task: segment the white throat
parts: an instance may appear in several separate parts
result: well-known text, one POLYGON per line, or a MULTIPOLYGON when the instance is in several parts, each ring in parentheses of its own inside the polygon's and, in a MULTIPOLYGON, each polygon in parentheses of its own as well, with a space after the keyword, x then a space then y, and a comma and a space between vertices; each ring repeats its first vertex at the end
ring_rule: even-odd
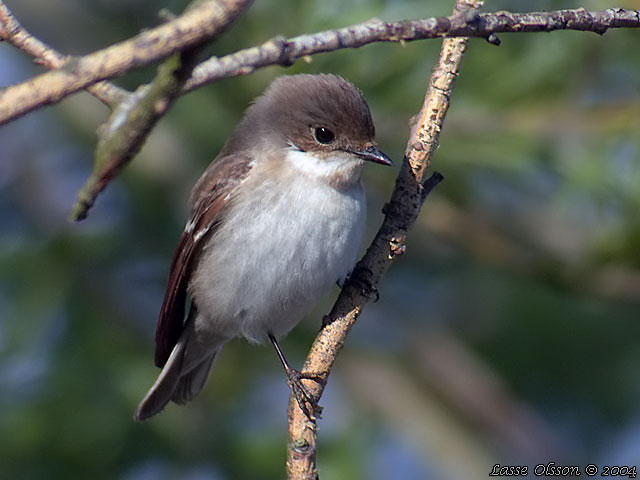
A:
POLYGON ((310 152, 291 149, 286 156, 286 161, 295 169, 311 178, 322 179, 327 183, 341 190, 351 187, 359 181, 364 161, 352 155, 345 152, 337 152, 330 156, 324 157, 320 157, 310 152))

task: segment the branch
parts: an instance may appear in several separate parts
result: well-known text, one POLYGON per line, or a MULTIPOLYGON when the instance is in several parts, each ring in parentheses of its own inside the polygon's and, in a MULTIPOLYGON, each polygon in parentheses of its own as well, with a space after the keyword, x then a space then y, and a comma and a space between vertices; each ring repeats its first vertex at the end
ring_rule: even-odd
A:
MULTIPOLYGON (((0 91, 0 125, 40 107, 57 102, 65 97, 100 81, 120 75, 131 70, 156 62, 183 50, 189 49, 209 40, 218 34, 238 16, 250 4, 252 0, 221 0, 216 2, 208 1, 188 10, 184 14, 169 22, 141 33, 133 38, 88 55, 77 58, 71 58, 58 69, 44 73, 27 81, 0 91)), ((4 23, 3 29, 11 36, 10 31, 4 23)))
MULTIPOLYGON (((51 69, 56 69, 62 67, 71 57, 60 53, 50 47, 35 37, 21 25, 10 10, 2 0, 0 0, 0 39, 7 42, 15 47, 33 57, 35 61, 51 69)), ((129 92, 107 82, 100 82, 88 87, 87 91, 103 102, 106 105, 112 108, 124 99, 129 92)))
POLYGON ((165 115, 177 97, 182 86, 195 65, 196 51, 190 50, 172 56, 161 64, 154 80, 149 84, 142 86, 134 93, 128 95, 125 101, 120 102, 107 121, 98 130, 98 142, 94 155, 94 165, 91 175, 78 194, 77 200, 69 218, 74 221, 84 220, 97 197, 114 177, 119 174, 132 158, 138 153, 155 124, 165 115))
MULTIPOLYGON (((118 104, 107 121, 98 130, 98 142, 94 155, 94 165, 91 175, 80 191, 70 216, 71 220, 78 221, 84 220, 97 197, 107 185, 128 163, 139 151, 156 123, 166 114, 179 95, 184 84, 191 74, 198 61, 198 55, 204 44, 200 44, 175 54, 167 59, 160 65, 153 81, 138 88, 135 93, 127 95, 126 99, 118 104)), ((215 0, 192 0, 184 11, 201 8, 204 3, 215 4, 215 0)), ((220 24, 218 30, 219 34, 226 28, 227 24, 220 24)))
MULTIPOLYGON (((329 315, 324 318, 323 325, 312 346, 301 373, 321 379, 320 381, 302 380, 310 394, 319 401, 338 353, 342 349, 347 335, 365 305, 377 291, 377 286, 393 261, 405 251, 404 243, 408 231, 416 219, 426 196, 443 178, 437 171, 423 184, 423 178, 438 145, 438 139, 449 104, 449 100, 467 44, 467 38, 458 38, 444 40, 438 64, 432 73, 427 93, 416 123, 412 128, 403 163, 390 201, 383 210, 385 218, 372 243, 344 286, 329 315)), ((317 430, 315 422, 303 413, 292 395, 289 402, 289 437, 287 467, 289 480, 304 480, 319 479, 316 464, 317 430)), ((457 0, 454 13, 479 7, 481 2, 477 0, 457 0)))
MULTIPOLYGON (((278 37, 259 46, 245 49, 221 58, 214 57, 203 63, 194 70, 192 78, 186 83, 184 91, 190 91, 202 85, 225 78, 248 74, 259 68, 271 65, 291 65, 300 57, 347 48, 357 48, 374 42, 405 42, 422 39, 446 37, 480 37, 498 45, 497 33, 566 30, 590 31, 602 34, 611 28, 640 28, 640 11, 612 8, 601 11, 589 12, 583 9, 518 14, 506 12, 486 13, 468 12, 447 17, 389 22, 374 20, 344 28, 300 36, 289 39, 278 37)), ((49 72, 17 85, 5 89, 0 95, 0 125, 42 106, 57 102, 69 95, 103 80, 121 75, 129 71, 158 61, 207 38, 218 26, 232 20, 249 4, 250 0, 227 0, 218 8, 204 6, 196 12, 191 12, 165 24, 142 33, 128 40, 91 54, 67 61, 61 69, 49 72)))
POLYGON ((375 42, 407 42, 416 40, 447 37, 478 37, 487 39, 491 44, 499 44, 495 33, 520 32, 535 32, 561 30, 571 30, 588 31, 603 34, 610 28, 640 28, 640 11, 612 8, 604 11, 589 12, 583 9, 519 14, 504 12, 478 14, 475 10, 453 16, 391 22, 385 22, 375 19, 348 27, 289 38, 277 37, 259 46, 248 48, 220 58, 214 57, 204 62, 195 69, 191 78, 184 87, 187 91, 224 78, 247 75, 260 68, 273 65, 289 66, 302 57, 344 49, 358 48, 375 42))

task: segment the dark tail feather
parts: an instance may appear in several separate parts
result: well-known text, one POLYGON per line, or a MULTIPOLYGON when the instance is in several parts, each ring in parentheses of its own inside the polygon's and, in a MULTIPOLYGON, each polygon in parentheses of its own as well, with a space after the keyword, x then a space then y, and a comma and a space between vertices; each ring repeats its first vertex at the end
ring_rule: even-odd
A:
POLYGON ((172 395, 171 400, 176 403, 182 405, 190 401, 201 392, 208 378, 216 356, 217 350, 186 374, 180 377, 178 384, 172 395))
POLYGON ((186 347, 186 340, 183 335, 174 348, 156 381, 138 406, 134 414, 134 420, 138 422, 144 421, 160 412, 172 398, 173 394, 177 387, 180 380, 180 375, 186 347))
POLYGON ((190 369, 190 361, 185 357, 191 357, 194 352, 187 348, 190 337, 190 329, 186 329, 173 350, 156 381, 138 406, 134 414, 134 420, 138 422, 144 421, 162 411, 169 401, 182 405, 192 400, 203 388, 207 380, 217 353, 222 345, 205 356, 203 360, 190 369))

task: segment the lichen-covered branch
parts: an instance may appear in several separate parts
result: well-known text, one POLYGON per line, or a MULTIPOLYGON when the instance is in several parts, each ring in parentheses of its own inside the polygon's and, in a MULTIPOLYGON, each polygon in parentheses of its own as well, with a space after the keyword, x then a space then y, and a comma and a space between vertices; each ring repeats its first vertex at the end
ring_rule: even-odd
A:
MULTIPOLYGON (((165 115, 179 95, 182 88, 198 61, 198 55, 203 44, 186 49, 168 58, 160 65, 153 81, 138 88, 136 92, 128 95, 117 105, 109 118, 98 130, 98 142, 94 155, 94 163, 91 175, 80 191, 70 217, 74 222, 85 219, 96 198, 106 186, 128 163, 139 151, 156 123, 165 115)), ((188 11, 199 8, 205 3, 215 4, 215 0, 192 0, 184 11, 188 11)), ((219 31, 224 30, 225 26, 220 24, 219 31)))
MULTIPOLYGON (((143 32, 133 38, 88 55, 69 59, 61 67, 0 91, 0 125, 42 106, 57 102, 68 95, 88 87, 100 81, 121 75, 129 71, 161 60, 183 50, 189 49, 209 40, 221 32, 250 4, 252 0, 221 0, 201 2, 197 7, 189 9, 177 18, 157 27, 143 32)), ((7 26, 3 24, 3 30, 8 30, 7 26)))
MULTIPOLYGON (((347 48, 357 48, 375 42, 395 42, 444 37, 477 37, 484 38, 495 44, 499 43, 496 34, 511 32, 535 32, 567 29, 603 33, 612 28, 640 28, 640 11, 615 8, 601 11, 589 12, 583 9, 528 13, 495 12, 491 13, 463 12, 454 16, 392 22, 374 20, 344 28, 289 38, 278 37, 260 46, 249 48, 220 58, 214 57, 199 65, 185 86, 185 92, 223 78, 249 74, 255 70, 270 65, 291 65, 300 57, 347 48)), ((158 61, 204 40, 217 32, 220 25, 226 25, 250 4, 250 0, 227 0, 214 5, 209 2, 162 25, 139 34, 131 39, 85 56, 66 60, 62 67, 6 89, 0 93, 0 125, 42 106, 57 102, 69 95, 103 80, 121 75, 129 71, 158 61)), ((6 25, 1 25, 5 35, 12 30, 6 25)))
POLYGON ((177 97, 181 87, 195 64, 195 52, 188 51, 173 55, 162 63, 154 80, 149 84, 142 86, 135 92, 127 96, 125 101, 120 102, 107 121, 98 130, 98 142, 94 154, 94 163, 91 175, 78 194, 78 198, 70 216, 71 220, 78 221, 85 219, 97 197, 107 185, 128 163, 138 152, 152 129, 162 116, 164 116, 177 97))
MULTIPOLYGON (((436 172, 425 182, 423 178, 438 144, 438 139, 449 104, 449 100, 466 47, 467 38, 444 39, 438 63, 432 73, 423 105, 412 128, 404 159, 391 199, 384 209, 385 218, 372 243, 344 286, 330 313, 324 318, 323 325, 312 346, 303 366, 302 373, 321 380, 302 380, 310 394, 319 401, 336 358, 344 343, 347 335, 367 302, 376 294, 378 285, 392 262, 405 251, 404 243, 408 231, 417 218, 425 198, 432 189, 442 180, 442 176, 436 172)), ((310 480, 319 478, 316 464, 317 424, 302 412, 293 396, 289 403, 289 437, 287 467, 289 480, 310 480)), ((481 2, 474 0, 458 0, 454 12, 465 12, 479 7, 481 2)))

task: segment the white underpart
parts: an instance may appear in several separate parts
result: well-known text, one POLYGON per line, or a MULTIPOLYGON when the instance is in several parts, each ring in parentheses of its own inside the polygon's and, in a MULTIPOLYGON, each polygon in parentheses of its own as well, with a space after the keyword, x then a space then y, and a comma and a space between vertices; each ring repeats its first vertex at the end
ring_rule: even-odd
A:
POLYGON ((242 336, 252 341, 263 342, 269 332, 277 336, 284 335, 325 296, 336 282, 343 280, 353 267, 360 249, 364 229, 366 208, 364 191, 359 179, 361 164, 359 160, 343 156, 321 159, 304 152, 290 151, 278 176, 259 164, 253 168, 223 222, 209 240, 191 285, 191 292, 195 299, 200 313, 196 322, 196 331, 203 342, 208 335, 242 336), (327 180, 345 172, 352 185, 343 190, 335 189, 327 180))
POLYGON ((332 156, 323 158, 319 158, 308 152, 297 149, 292 149, 287 153, 286 161, 298 171, 312 178, 325 178, 340 174, 343 170, 351 168, 355 165, 361 166, 363 161, 354 157, 352 154, 348 154, 344 152, 337 152, 332 156))

